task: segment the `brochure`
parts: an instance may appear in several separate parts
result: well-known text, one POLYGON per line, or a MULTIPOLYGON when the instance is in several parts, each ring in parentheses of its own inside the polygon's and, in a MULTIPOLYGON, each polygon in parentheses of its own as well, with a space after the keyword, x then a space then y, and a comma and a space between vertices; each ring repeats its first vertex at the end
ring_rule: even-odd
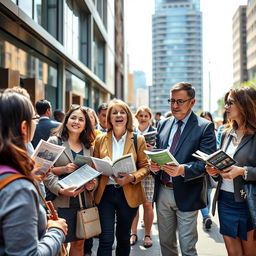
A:
POLYGON ((77 154, 75 158, 74 163, 75 164, 79 167, 80 167, 86 164, 90 164, 91 160, 91 156, 85 156, 77 154))
POLYGON ((146 142, 147 143, 153 146, 155 145, 156 139, 156 135, 157 131, 153 131, 143 134, 144 137, 146 142))
POLYGON ((34 152, 31 157, 35 162, 35 167, 39 167, 40 168, 37 172, 36 174, 39 175, 45 174, 48 170, 49 168, 53 166, 56 161, 62 153, 64 151, 65 147, 58 145, 50 143, 41 139, 34 152))
POLYGON ((195 157, 199 160, 203 162, 208 165, 210 165, 220 170, 222 170, 231 166, 235 164, 237 162, 225 152, 223 150, 219 150, 209 155, 201 151, 197 150, 196 152, 192 154, 195 157))
POLYGON ((136 167, 132 153, 127 154, 117 159, 113 162, 107 159, 101 159, 93 157, 91 157, 92 161, 93 162, 96 169, 104 175, 108 176, 112 176, 113 175, 117 177, 119 176, 119 173, 126 173, 128 174, 133 172, 136 171, 136 167))
POLYGON ((101 174, 101 173, 97 171, 91 167, 89 165, 85 164, 64 178, 58 181, 58 182, 64 189, 73 186, 77 186, 76 190, 91 180, 95 178, 101 174))
POLYGON ((151 150, 144 150, 144 151, 151 160, 156 163, 160 166, 161 166, 168 163, 173 162, 176 164, 174 165, 179 165, 178 161, 175 158, 169 151, 168 149, 155 149, 151 150))

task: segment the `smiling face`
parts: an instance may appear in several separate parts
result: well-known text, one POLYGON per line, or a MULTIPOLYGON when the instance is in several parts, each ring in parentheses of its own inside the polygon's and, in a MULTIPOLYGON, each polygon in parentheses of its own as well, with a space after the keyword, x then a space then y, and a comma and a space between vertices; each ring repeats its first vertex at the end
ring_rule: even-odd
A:
POLYGON ((66 126, 67 128, 69 133, 76 133, 80 134, 85 128, 85 117, 83 113, 80 109, 73 111, 69 117, 66 126))
POLYGON ((136 116, 139 123, 139 127, 148 127, 150 124, 151 118, 150 114, 146 111, 140 111, 138 115, 136 116))
POLYGON ((170 97, 171 100, 175 100, 175 102, 173 104, 172 102, 170 103, 171 107, 171 110, 173 115, 177 120, 181 120, 185 118, 190 112, 195 103, 195 99, 193 98, 190 99, 190 98, 186 90, 179 90, 171 92, 170 97), (180 100, 185 101, 181 104, 178 104, 176 100, 180 100))
POLYGON ((110 117, 110 121, 113 127, 113 129, 118 128, 126 128, 127 120, 127 114, 123 108, 121 106, 117 105, 111 109, 110 117))

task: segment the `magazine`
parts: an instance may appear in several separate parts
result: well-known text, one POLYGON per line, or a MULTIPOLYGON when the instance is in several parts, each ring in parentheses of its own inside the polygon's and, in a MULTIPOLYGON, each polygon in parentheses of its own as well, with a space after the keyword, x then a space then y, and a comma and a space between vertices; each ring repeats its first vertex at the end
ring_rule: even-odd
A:
POLYGON ((151 150, 144 150, 144 151, 151 160, 156 163, 160 166, 161 166, 168 163, 173 162, 176 164, 174 165, 179 165, 178 161, 175 158, 169 151, 168 149, 155 149, 151 150))
POLYGON ((237 162, 225 152, 223 150, 219 150, 209 155, 201 151, 197 150, 196 152, 192 154, 195 157, 199 160, 203 162, 208 165, 210 165, 220 170, 222 170, 231 166, 235 164, 237 162))
POLYGON ((103 175, 110 176, 114 175, 114 176, 118 177, 120 173, 126 173, 128 174, 133 172, 136 171, 136 167, 132 153, 127 154, 119 158, 112 162, 111 160, 105 159, 101 159, 93 157, 91 157, 92 161, 93 162, 95 167, 98 171, 102 172, 103 175))
POLYGON ((62 153, 64 151, 65 147, 58 145, 50 143, 41 139, 34 152, 31 156, 31 157, 35 162, 35 167, 39 168, 39 170, 35 173, 38 175, 42 175, 46 173, 50 167, 52 167, 56 161, 62 153))
POLYGON ((146 142, 147 143, 153 146, 155 145, 156 139, 156 135, 157 131, 153 131, 143 134, 144 137, 146 142))
POLYGON ((74 163, 75 164, 79 167, 80 167, 86 164, 90 164, 91 160, 91 156, 85 156, 77 154, 75 158, 74 163))
POLYGON ((64 178, 58 181, 62 188, 65 188, 63 189, 73 186, 77 186, 76 190, 91 180, 95 178, 101 174, 101 173, 97 171, 91 167, 89 165, 85 164, 64 178))

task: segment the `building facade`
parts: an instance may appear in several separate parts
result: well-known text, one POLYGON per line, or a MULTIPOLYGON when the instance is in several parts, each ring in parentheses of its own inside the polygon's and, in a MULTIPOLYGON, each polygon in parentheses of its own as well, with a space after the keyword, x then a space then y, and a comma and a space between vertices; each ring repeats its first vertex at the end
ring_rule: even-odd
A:
POLYGON ((170 110, 167 100, 169 97, 170 88, 177 82, 186 81, 191 83, 196 88, 196 98, 197 100, 194 109, 196 111, 201 110, 203 105, 202 72, 202 15, 200 9, 200 0, 155 0, 155 13, 152 19, 152 45, 153 83, 150 89, 150 106, 154 113, 158 111, 164 113, 170 110))
POLYGON ((19 86, 26 88, 29 92, 33 102, 45 98, 51 101, 53 108, 61 108, 66 111, 73 103, 97 108, 100 103, 114 97, 123 98, 124 70, 124 61, 123 0, 11 0, 0 0, 0 88, 19 86))
POLYGON ((248 77, 247 72, 247 54, 246 37, 247 39, 246 26, 247 21, 246 14, 246 6, 239 6, 239 7, 233 17, 232 21, 232 25, 233 55, 233 84, 239 84, 244 82, 247 81, 248 77))

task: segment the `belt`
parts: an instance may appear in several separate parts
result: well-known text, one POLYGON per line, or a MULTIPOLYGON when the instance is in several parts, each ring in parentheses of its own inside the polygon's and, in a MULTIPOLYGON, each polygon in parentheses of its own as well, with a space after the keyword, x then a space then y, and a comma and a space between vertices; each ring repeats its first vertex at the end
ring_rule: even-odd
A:
POLYGON ((173 183, 171 182, 167 182, 169 183, 163 184, 161 181, 161 184, 165 187, 169 188, 173 188, 173 183))

